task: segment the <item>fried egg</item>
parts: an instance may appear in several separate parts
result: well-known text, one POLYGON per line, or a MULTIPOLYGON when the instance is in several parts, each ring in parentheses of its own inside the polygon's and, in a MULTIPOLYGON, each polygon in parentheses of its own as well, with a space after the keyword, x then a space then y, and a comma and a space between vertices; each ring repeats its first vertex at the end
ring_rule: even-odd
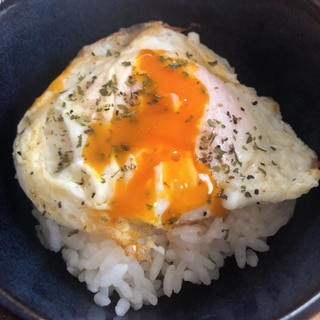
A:
POLYGON ((255 204, 274 203, 297 198, 317 186, 320 176, 316 153, 298 138, 291 127, 282 120, 278 104, 270 98, 258 96, 255 90, 240 84, 234 71, 227 61, 201 43, 198 34, 192 31, 186 34, 161 22, 150 22, 127 28, 83 48, 78 55, 27 111, 19 124, 13 154, 18 179, 23 189, 38 210, 61 225, 80 230, 110 236, 124 245, 159 228, 168 230, 182 221, 205 219, 211 216, 221 217, 229 211, 255 204))

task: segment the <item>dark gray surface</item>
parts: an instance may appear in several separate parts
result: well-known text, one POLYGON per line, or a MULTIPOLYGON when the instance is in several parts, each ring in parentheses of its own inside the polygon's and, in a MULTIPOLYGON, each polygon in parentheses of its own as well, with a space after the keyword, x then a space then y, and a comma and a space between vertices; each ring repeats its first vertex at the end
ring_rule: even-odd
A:
MULTIPOLYGON (((320 10, 318 1, 308 1, 168 0, 119 0, 115 1, 97 0, 43 0, 7 1, 0 5, 0 137, 1 141, 0 180, 0 303, 25 319, 112 319, 115 315, 112 307, 104 309, 96 307, 92 301, 92 294, 86 291, 85 286, 68 274, 60 255, 47 251, 39 244, 34 231, 34 221, 30 214, 31 204, 25 197, 14 179, 14 172, 11 155, 12 145, 18 121, 33 101, 64 68, 82 46, 130 25, 151 20, 162 20, 176 26, 186 27, 192 22, 200 24, 199 32, 204 43, 229 60, 236 69, 240 80, 246 85, 256 87, 259 94, 272 96, 281 104, 284 117, 304 140, 320 154, 320 94, 319 85, 320 63, 320 10)), ((219 280, 208 286, 185 285, 181 293, 170 298, 161 298, 157 307, 147 307, 137 312, 131 311, 123 318, 132 320, 145 319, 203 320, 208 319, 274 319, 287 315, 316 295, 320 289, 320 205, 318 188, 299 200, 296 212, 291 222, 269 241, 272 251, 259 255, 260 262, 257 268, 237 269, 233 259, 228 260, 219 280)), ((294 316, 302 319, 320 309, 318 302, 294 316)))

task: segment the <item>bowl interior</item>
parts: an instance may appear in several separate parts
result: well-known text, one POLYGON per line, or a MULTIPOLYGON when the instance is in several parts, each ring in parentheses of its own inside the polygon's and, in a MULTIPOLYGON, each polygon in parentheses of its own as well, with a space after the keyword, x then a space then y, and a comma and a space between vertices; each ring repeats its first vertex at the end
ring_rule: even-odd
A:
MULTIPOLYGON (((2 144, 0 191, 0 302, 25 319, 114 319, 113 307, 103 309, 94 305, 91 293, 87 292, 84 285, 68 274, 60 255, 47 251, 39 244, 34 231, 35 220, 30 215, 31 205, 20 189, 14 175, 11 153, 18 121, 33 101, 65 67, 83 45, 91 43, 123 27, 152 20, 161 20, 175 26, 184 27, 196 22, 202 42, 227 59, 237 72, 242 83, 257 89, 259 95, 271 96, 280 103, 284 120, 291 124, 299 136, 320 155, 320 128, 318 124, 320 117, 318 79, 320 72, 320 10, 315 1, 283 1, 189 0, 128 0, 110 1, 98 0, 12 1, 8 0, 0 5, 0 46, 0 133, 2 144)), ((294 217, 277 235, 269 239, 270 251, 259 255, 260 261, 257 268, 237 269, 233 258, 228 259, 219 279, 209 286, 198 286, 185 284, 181 293, 170 298, 161 298, 157 307, 146 307, 137 312, 130 311, 124 319, 267 319, 285 316, 319 293, 320 235, 320 205, 318 188, 299 199, 294 217)), ((300 312, 299 316, 309 314, 320 308, 317 303, 300 312)))

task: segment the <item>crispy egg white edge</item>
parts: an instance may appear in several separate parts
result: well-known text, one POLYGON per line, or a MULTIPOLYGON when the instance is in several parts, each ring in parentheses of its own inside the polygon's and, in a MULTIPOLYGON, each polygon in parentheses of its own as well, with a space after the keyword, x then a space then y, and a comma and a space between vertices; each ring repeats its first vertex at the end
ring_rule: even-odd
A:
POLYGON ((218 78, 206 77, 206 71, 200 78, 210 90, 210 101, 202 122, 197 150, 198 158, 202 157, 199 140, 201 136, 208 134, 213 129, 207 124, 210 119, 216 123, 213 132, 218 136, 208 148, 207 154, 211 152, 210 166, 218 169, 213 174, 218 182, 225 185, 225 194, 228 198, 224 200, 224 206, 230 210, 249 205, 258 202, 267 202, 276 203, 284 200, 297 198, 319 184, 319 171, 316 167, 317 155, 300 139, 296 135, 291 126, 282 121, 279 106, 273 99, 265 97, 258 97, 255 90, 236 83, 225 83, 218 78), (221 161, 216 159, 219 154, 214 150, 218 146, 224 152, 221 161), (230 151, 234 149, 234 154, 230 151))

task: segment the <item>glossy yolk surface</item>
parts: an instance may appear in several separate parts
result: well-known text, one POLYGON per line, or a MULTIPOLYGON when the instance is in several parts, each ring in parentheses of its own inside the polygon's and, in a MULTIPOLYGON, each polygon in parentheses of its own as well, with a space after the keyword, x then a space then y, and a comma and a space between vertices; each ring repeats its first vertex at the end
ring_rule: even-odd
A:
POLYGON ((132 177, 127 181, 115 175, 116 183, 115 194, 110 204, 111 208, 109 215, 114 218, 125 217, 157 225, 159 222, 166 226, 170 225, 185 213, 189 211, 210 203, 214 215, 222 215, 225 211, 218 196, 220 189, 213 180, 207 167, 195 158, 195 145, 199 130, 198 126, 209 98, 205 86, 194 76, 197 66, 188 60, 170 58, 161 51, 141 50, 128 80, 132 87, 139 87, 134 96, 134 102, 127 106, 119 106, 119 110, 115 114, 112 121, 108 123, 94 122, 91 126, 91 133, 83 150, 83 154, 86 164, 94 168, 97 173, 102 175, 105 167, 113 160, 117 161, 122 171, 131 170, 132 177), (167 199, 169 204, 159 221, 157 214, 157 208, 160 204, 159 199, 167 199), (126 168, 126 162, 130 155, 134 155, 135 159, 134 167, 126 168), (156 188, 160 181, 161 188, 156 188))

